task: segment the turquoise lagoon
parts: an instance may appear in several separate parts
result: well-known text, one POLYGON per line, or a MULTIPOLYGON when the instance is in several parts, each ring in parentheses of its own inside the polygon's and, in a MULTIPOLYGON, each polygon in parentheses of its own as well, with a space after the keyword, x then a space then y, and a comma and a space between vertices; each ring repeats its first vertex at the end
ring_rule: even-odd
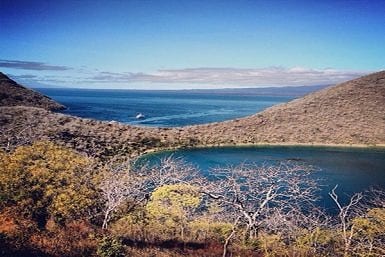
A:
POLYGON ((318 205, 327 209, 334 209, 333 203, 327 194, 336 185, 338 185, 337 193, 344 203, 353 193, 363 192, 373 187, 385 189, 385 149, 377 148, 343 148, 321 147, 299 147, 277 146, 261 147, 257 147, 222 147, 187 149, 155 153, 144 156, 141 161, 157 162, 162 158, 171 155, 176 158, 183 158, 185 161, 194 165, 200 170, 203 175, 207 175, 208 171, 213 168, 224 167, 231 165, 238 165, 242 163, 254 163, 258 165, 267 164, 275 165, 279 162, 296 162, 312 166, 314 170, 312 177, 319 181, 321 198, 318 205))

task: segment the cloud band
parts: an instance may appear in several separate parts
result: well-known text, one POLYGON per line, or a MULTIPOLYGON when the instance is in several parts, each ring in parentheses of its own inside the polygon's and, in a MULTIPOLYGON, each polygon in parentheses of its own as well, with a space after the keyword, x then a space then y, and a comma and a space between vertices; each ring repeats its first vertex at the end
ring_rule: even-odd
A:
POLYGON ((133 88, 140 83, 149 84, 157 84, 163 88, 167 87, 172 88, 219 88, 230 87, 235 88, 240 87, 292 86, 313 85, 325 85, 338 83, 362 76, 369 73, 368 71, 351 71, 332 69, 314 69, 298 67, 290 68, 278 67, 256 68, 205 68, 165 69, 146 73, 140 72, 113 72, 71 68, 66 66, 49 65, 45 63, 28 61, 12 60, 0 60, 0 67, 15 69, 32 70, 37 71, 35 74, 19 75, 19 78, 40 83, 46 83, 59 85, 63 84, 73 86, 79 85, 83 87, 104 87, 133 88), (38 71, 68 71, 60 74, 54 73, 39 74, 38 71))
POLYGON ((50 65, 40 62, 27 61, 9 60, 1 60, 0 58, 0 67, 17 69, 30 70, 34 70, 41 71, 45 70, 50 71, 59 71, 70 70, 71 68, 64 66, 60 66, 50 65))
POLYGON ((293 68, 271 67, 272 68, 250 69, 226 68, 196 68, 186 69, 162 70, 152 73, 119 73, 101 72, 95 76, 89 77, 86 81, 93 83, 109 83, 113 82, 118 83, 146 82, 155 83, 175 83, 192 84, 217 85, 239 87, 294 85, 310 85, 331 84, 355 78, 368 73, 361 71, 342 71, 331 69, 319 69, 293 68))

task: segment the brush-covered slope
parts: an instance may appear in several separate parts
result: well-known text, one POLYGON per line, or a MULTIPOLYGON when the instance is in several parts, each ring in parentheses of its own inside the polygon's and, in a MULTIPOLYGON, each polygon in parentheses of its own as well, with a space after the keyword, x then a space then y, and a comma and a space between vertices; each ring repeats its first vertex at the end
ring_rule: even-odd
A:
POLYGON ((272 107, 260 113, 240 119, 225 122, 179 128, 158 128, 138 127, 112 122, 105 122, 79 118, 67 115, 52 112, 39 108, 21 106, 15 107, 0 106, 0 144, 1 148, 11 149, 18 145, 30 143, 37 140, 49 140, 75 149, 86 154, 104 159, 113 158, 118 156, 137 155, 146 151, 174 147, 192 147, 200 145, 278 143, 296 144, 300 143, 317 144, 385 144, 385 71, 370 75, 321 90, 290 102, 272 107))
POLYGON ((25 106, 30 106, 43 108, 49 110, 57 110, 64 109, 64 106, 54 101, 48 97, 41 94, 37 92, 27 88, 19 84, 12 80, 4 74, 0 72, 0 106, 16 106, 20 105, 25 106))
POLYGON ((103 159, 113 158, 121 156, 134 156, 150 150, 181 146, 187 144, 181 141, 177 129, 139 127, 131 126, 116 122, 105 122, 96 120, 80 118, 53 112, 40 108, 20 106, 10 107, 0 107, 0 148, 11 150, 20 145, 30 144, 35 141, 48 140, 68 147, 91 156, 103 159))
POLYGON ((375 73, 312 93, 302 98, 294 100, 288 103, 275 106, 255 115, 237 120, 200 126, 200 131, 195 127, 185 128, 185 135, 193 135, 202 142, 215 144, 220 143, 301 143, 328 144, 385 144, 385 71, 380 72, 375 73))

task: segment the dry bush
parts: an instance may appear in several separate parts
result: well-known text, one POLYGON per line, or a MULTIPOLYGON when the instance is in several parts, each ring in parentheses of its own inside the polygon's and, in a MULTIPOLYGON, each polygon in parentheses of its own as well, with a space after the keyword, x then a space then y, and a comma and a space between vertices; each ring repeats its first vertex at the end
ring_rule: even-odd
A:
POLYGON ((38 234, 32 235, 30 239, 31 245, 43 252, 56 257, 66 256, 70 257, 85 256, 93 256, 96 248, 97 247, 96 232, 92 226, 88 222, 80 220, 70 222, 64 226, 57 225, 54 221, 50 220, 46 226, 46 230, 38 234))
POLYGON ((14 251, 22 251, 29 248, 30 244, 29 239, 33 234, 38 232, 38 226, 34 221, 15 215, 15 210, 12 208, 6 208, 1 211, 0 216, 0 237, 1 235, 0 241, 3 241, 2 244, 6 244, 14 251))

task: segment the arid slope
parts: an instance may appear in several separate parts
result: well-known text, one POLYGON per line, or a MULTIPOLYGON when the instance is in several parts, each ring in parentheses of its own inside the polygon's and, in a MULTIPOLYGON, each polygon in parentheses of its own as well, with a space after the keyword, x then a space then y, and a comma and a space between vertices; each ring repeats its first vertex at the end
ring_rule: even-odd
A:
POLYGON ((0 145, 4 148, 23 144, 42 139, 51 140, 96 157, 105 158, 117 155, 136 155, 151 150, 178 147, 190 147, 206 145, 235 144, 284 143, 295 144, 299 143, 318 144, 362 144, 366 145, 385 144, 385 70, 315 92, 304 97, 290 102, 272 107, 260 113, 245 118, 224 122, 178 128, 150 128, 130 126, 118 123, 104 122, 74 117, 55 113, 39 108, 18 106, 14 107, 0 107, 0 145))
POLYGON ((288 103, 275 106, 253 116, 226 122, 204 125, 199 127, 188 127, 184 129, 184 136, 193 135, 199 141, 212 144, 221 143, 294 143, 335 144, 385 144, 385 70, 324 89, 310 94, 302 98, 294 100, 288 103))
POLYGON ((48 97, 41 94, 37 92, 27 88, 19 84, 12 80, 4 74, 0 72, 0 106, 19 106, 17 105, 40 107, 49 110, 57 110, 64 109, 64 106, 54 101, 48 97))

